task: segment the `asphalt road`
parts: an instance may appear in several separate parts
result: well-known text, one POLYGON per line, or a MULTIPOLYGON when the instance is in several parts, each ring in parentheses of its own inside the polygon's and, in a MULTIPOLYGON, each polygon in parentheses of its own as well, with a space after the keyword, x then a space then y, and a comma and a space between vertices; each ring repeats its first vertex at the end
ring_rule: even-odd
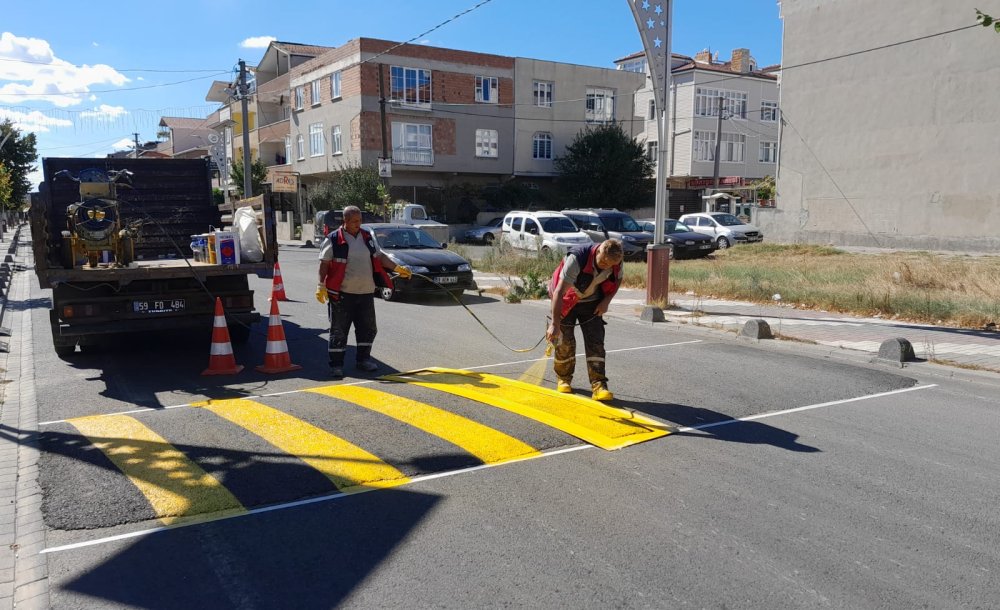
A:
MULTIPOLYGON (((894 369, 824 356, 804 345, 735 343, 731 335, 609 318, 607 348, 614 405, 670 423, 675 433, 616 451, 603 451, 533 420, 410 385, 386 384, 349 373, 344 383, 379 389, 474 419, 542 451, 541 457, 488 467, 405 425, 318 402, 306 389, 327 385, 325 309, 314 301, 316 249, 285 248, 280 257, 289 302, 280 303, 291 358, 303 370, 271 377, 251 370, 264 356, 264 326, 235 355, 248 369, 236 377, 200 377, 208 358, 207 337, 165 337, 61 360, 37 347, 34 381, 43 436, 41 469, 52 606, 59 608, 130 607, 159 608, 496 607, 987 608, 1000 603, 996 474, 999 400, 996 384, 936 377, 933 367, 894 369), (66 419, 123 412, 156 431, 227 487, 250 512, 210 522, 163 529, 141 492, 66 419), (325 477, 243 429, 188 404, 207 399, 258 397, 276 410, 360 443, 413 479, 406 485, 359 494, 338 494, 325 477)), ((512 353, 491 338, 463 309, 447 299, 377 304, 379 329, 374 351, 384 373, 434 367, 474 370, 552 387, 555 380, 540 348, 528 354, 512 353)), ((507 304, 491 296, 467 295, 464 302, 511 347, 531 347, 544 331, 545 303, 507 304)), ((32 323, 37 346, 48 344, 45 293, 38 289, 32 323)), ((266 312, 269 282, 256 280, 258 308, 266 312)), ((575 386, 586 395, 582 357, 575 386)))

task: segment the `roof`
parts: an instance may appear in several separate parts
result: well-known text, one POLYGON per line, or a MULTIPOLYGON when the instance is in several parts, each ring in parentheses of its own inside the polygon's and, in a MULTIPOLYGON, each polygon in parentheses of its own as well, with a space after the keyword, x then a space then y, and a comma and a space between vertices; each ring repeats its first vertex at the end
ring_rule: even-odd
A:
POLYGON ((159 124, 161 127, 195 129, 203 127, 207 119, 201 118, 173 117, 162 117, 159 124))
MULTIPOLYGON (((645 56, 645 51, 639 51, 613 61, 615 64, 622 62, 640 58, 645 56)), ((672 53, 673 58, 678 59, 693 60, 690 56, 683 55, 675 52, 676 53, 672 53)))
POLYGON ((708 64, 697 62, 692 60, 673 69, 674 73, 684 72, 692 70, 701 70, 726 74, 736 77, 740 76, 758 78, 768 80, 777 80, 777 76, 770 73, 765 73, 759 70, 743 73, 730 69, 728 62, 724 64, 708 64))
POLYGON ((312 45, 291 42, 277 41, 272 41, 271 45, 281 49, 291 54, 310 56, 316 56, 335 48, 330 46, 312 45))

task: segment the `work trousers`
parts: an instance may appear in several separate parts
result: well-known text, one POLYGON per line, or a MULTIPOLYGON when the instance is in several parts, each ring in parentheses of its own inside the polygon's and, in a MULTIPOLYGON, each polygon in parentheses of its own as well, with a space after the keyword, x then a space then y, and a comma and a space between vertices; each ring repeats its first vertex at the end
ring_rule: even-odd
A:
POLYGON ((555 347, 554 370, 557 377, 562 380, 568 382, 573 378, 576 362, 576 341, 574 333, 577 323, 581 328, 584 342, 588 376, 591 384, 608 382, 605 373, 605 320, 594 313, 599 301, 577 303, 561 321, 561 342, 555 347))
POLYGON ((330 367, 342 367, 344 363, 348 334, 353 323, 357 347, 356 361, 360 362, 370 358, 373 341, 377 333, 376 318, 373 294, 354 294, 340 293, 338 300, 328 299, 328 314, 330 322, 329 349, 328 347, 330 367))

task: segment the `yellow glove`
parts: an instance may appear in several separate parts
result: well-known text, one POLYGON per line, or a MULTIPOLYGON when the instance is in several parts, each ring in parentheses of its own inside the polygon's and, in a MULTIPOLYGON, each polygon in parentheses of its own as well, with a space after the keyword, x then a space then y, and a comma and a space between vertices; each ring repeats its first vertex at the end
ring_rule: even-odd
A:
POLYGON ((316 291, 315 295, 318 302, 322 304, 326 304, 328 299, 327 290, 323 284, 319 284, 316 291))
POLYGON ((412 272, 408 266, 402 265, 397 265, 394 270, 397 275, 404 280, 412 278, 412 272))

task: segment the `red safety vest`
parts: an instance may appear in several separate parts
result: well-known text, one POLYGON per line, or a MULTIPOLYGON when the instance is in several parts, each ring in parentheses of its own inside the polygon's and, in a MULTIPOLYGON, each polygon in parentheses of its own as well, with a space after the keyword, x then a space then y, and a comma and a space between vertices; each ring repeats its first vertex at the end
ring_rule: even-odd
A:
MULTIPOLYGON (((598 272, 596 266, 596 254, 599 243, 592 246, 577 247, 570 250, 567 256, 574 256, 581 271, 578 275, 574 286, 575 290, 568 290, 563 294, 562 316, 566 316, 579 300, 580 294, 586 291, 594 277, 598 272)), ((605 297, 613 296, 618 290, 622 277, 622 263, 614 266, 611 275, 598 286, 605 297)), ((561 275, 566 259, 564 258, 557 267, 554 272, 549 285, 550 298, 552 298, 560 280, 561 275)))
MULTIPOLYGON (((338 294, 346 272, 349 250, 349 246, 345 238, 343 226, 328 237, 331 243, 333 257, 329 266, 325 281, 325 285, 328 291, 334 294, 338 294)), ((369 250, 371 255, 374 280, 376 287, 393 288, 393 284, 391 279, 384 269, 377 253, 371 234, 364 229, 360 229, 360 234, 369 250)))

